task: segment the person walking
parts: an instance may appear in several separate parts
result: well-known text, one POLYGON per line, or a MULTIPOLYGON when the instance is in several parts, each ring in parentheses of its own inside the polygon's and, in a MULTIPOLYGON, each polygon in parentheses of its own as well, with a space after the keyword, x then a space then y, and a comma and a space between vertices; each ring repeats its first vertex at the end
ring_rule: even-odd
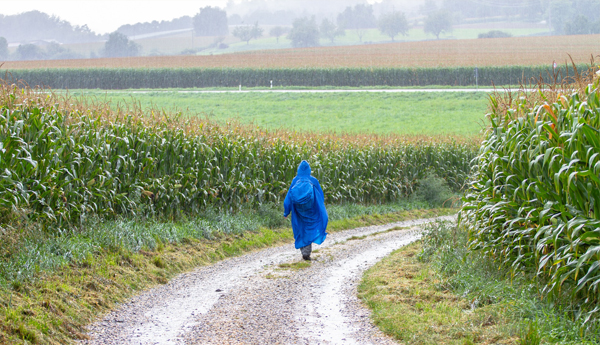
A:
POLYGON ((291 213, 291 220, 295 243, 295 248, 300 250, 304 260, 310 260, 310 256, 312 251, 312 242, 319 245, 323 243, 326 238, 326 229, 328 222, 328 215, 324 203, 324 195, 319 182, 315 177, 311 176, 311 169, 309 163, 303 160, 300 164, 297 171, 297 175, 293 180, 287 193, 284 203, 284 217, 287 217, 291 213))

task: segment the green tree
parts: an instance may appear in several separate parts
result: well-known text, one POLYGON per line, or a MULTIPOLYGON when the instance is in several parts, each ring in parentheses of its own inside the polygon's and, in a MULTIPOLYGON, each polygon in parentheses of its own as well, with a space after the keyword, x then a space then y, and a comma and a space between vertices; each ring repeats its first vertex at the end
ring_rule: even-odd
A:
POLYGON ((227 15, 225 10, 222 10, 217 7, 208 6, 200 9, 200 12, 193 17, 193 24, 196 36, 220 36, 229 34, 227 15))
POLYGON ((62 46, 56 42, 51 42, 46 48, 46 57, 49 59, 68 59, 83 58, 83 55, 73 52, 73 51, 62 46))
POLYGON ((408 21, 404 13, 398 12, 394 12, 382 15, 378 21, 378 25, 379 29, 382 33, 391 37, 392 41, 394 41, 394 37, 400 34, 404 35, 404 36, 408 35, 409 26, 408 21))
POLYGON ((46 48, 46 51, 49 56, 53 56, 61 54, 65 52, 66 50, 65 48, 60 45, 60 44, 55 42, 51 42, 46 48))
POLYGON ((587 31, 584 24, 576 21, 584 17, 590 32, 594 32, 595 23, 600 21, 600 0, 548 0, 547 11, 546 15, 547 19, 550 23, 555 34, 568 34, 567 30, 573 34, 577 32, 587 31))
POLYGON ((6 38, 2 37, 0 37, 0 59, 7 59, 9 54, 8 45, 6 38))
POLYGON ((315 17, 313 15, 311 18, 305 17, 294 20, 292 29, 290 31, 287 38, 292 41, 292 47, 304 47, 319 46, 319 31, 317 26, 315 17))
POLYGON ((109 35, 109 37, 105 44, 104 49, 103 55, 106 57, 125 57, 138 56, 141 49, 139 45, 134 42, 129 40, 126 36, 118 32, 114 32, 109 35))
POLYGON ((337 23, 339 27, 346 29, 354 29, 359 37, 359 41, 362 42, 362 38, 368 29, 376 27, 376 19, 373 13, 373 9, 372 5, 358 4, 353 7, 348 7, 341 13, 337 16, 337 23))
POLYGON ((249 25, 241 26, 237 26, 233 31, 233 36, 238 38, 243 41, 247 42, 248 45, 251 39, 255 39, 262 36, 264 30, 258 26, 258 21, 253 26, 249 25))
POLYGON ((438 40, 440 35, 440 34, 450 32, 452 31, 452 20, 451 15, 448 11, 444 10, 439 10, 429 14, 425 20, 424 31, 427 34, 431 34, 435 35, 438 40))
POLYGON ((320 36, 323 38, 329 39, 331 42, 333 44, 336 37, 345 35, 345 30, 342 28, 337 26, 326 18, 321 22, 321 24, 319 28, 320 36))
POLYGON ((269 33, 270 35, 276 37, 277 43, 278 43, 280 37, 284 35, 286 33, 287 29, 281 26, 276 26, 272 28, 269 33))
POLYGON ((590 34, 590 24, 588 18, 582 15, 577 15, 569 21, 565 23, 564 30, 565 34, 570 35, 575 35, 590 34))
POLYGON ((569 21, 565 23, 564 28, 564 33, 568 35, 577 35, 592 34, 596 34, 600 33, 600 21, 595 22, 591 22, 586 16, 580 14, 575 16, 569 21))
POLYGON ((41 60, 47 58, 44 52, 39 46, 32 44, 27 44, 23 45, 18 45, 16 52, 17 59, 22 60, 41 60))

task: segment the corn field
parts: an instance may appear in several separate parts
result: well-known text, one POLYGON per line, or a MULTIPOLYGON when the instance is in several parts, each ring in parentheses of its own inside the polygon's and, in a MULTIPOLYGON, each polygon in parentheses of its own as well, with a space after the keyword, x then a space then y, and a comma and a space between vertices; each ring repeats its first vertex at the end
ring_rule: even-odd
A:
POLYGON ((281 202, 301 160, 306 159, 311 163, 314 175, 320 180, 328 203, 382 203, 410 195, 417 180, 430 171, 444 178, 457 190, 465 183, 475 151, 472 145, 454 142, 444 143, 407 142, 387 139, 378 141, 357 143, 344 137, 313 136, 303 142, 297 134, 272 134, 233 125, 219 125, 204 121, 188 120, 158 112, 145 115, 132 109, 120 112, 112 112, 109 105, 80 103, 38 90, 3 84, 0 99, 0 216, 3 223, 18 216, 60 228, 75 226, 91 215, 109 217, 119 214, 132 214, 148 212, 169 217, 199 212, 209 206, 233 212, 245 205, 251 206, 272 202, 281 202))
MULTIPOLYGON (((269 87, 272 80, 274 87, 299 86, 344 86, 353 87, 376 86, 427 86, 431 85, 474 86, 476 82, 474 69, 469 67, 451 68, 343 68, 321 69, 308 68, 286 69, 214 68, 210 69, 194 68, 179 68, 143 69, 127 68, 105 69, 46 69, 10 70, 8 76, 32 86, 44 86, 59 89, 125 89, 148 88, 194 88, 217 87, 269 87)), ((540 76, 554 80, 554 73, 546 66, 531 67, 515 66, 505 67, 483 67, 478 69, 478 85, 514 85, 522 83, 529 83, 540 76)), ((564 78, 574 74, 574 70, 563 66, 557 69, 556 76, 558 82, 562 82, 564 78)))
POLYGON ((492 97, 491 127, 475 161, 474 175, 466 196, 462 214, 470 228, 472 244, 517 273, 523 270, 536 272, 547 296, 554 298, 566 294, 576 301, 597 305, 600 293, 600 76, 596 74, 595 81, 579 79, 580 84, 564 89, 548 88, 534 95, 512 99, 508 102, 497 97, 492 97))

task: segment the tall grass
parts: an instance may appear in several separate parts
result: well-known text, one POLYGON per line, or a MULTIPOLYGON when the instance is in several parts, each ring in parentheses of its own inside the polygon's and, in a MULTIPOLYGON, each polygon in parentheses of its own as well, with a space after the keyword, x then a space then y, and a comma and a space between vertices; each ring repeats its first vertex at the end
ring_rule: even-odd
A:
POLYGON ((536 340, 546 343, 571 344, 597 344, 600 339, 600 331, 597 320, 586 322, 585 318, 575 318, 572 312, 572 303, 568 296, 564 299, 551 301, 543 299, 542 285, 536 278, 536 272, 512 274, 510 266, 499 269, 497 263, 483 252, 472 250, 470 243, 470 232, 465 228, 449 222, 438 222, 426 226, 423 238, 423 248, 418 260, 430 263, 434 268, 437 275, 438 289, 444 291, 451 291, 456 295, 461 296, 469 301, 471 309, 491 307, 508 323, 504 326, 506 335, 515 334, 519 336, 521 344, 540 344, 536 340))
POLYGON ((599 310, 600 260, 600 77, 591 73, 586 77, 579 78, 576 84, 563 87, 548 87, 534 95, 507 100, 492 96, 491 128, 479 151, 472 182, 466 196, 462 214, 469 225, 472 246, 510 269, 515 276, 522 271, 535 273, 543 287, 544 295, 551 300, 571 300, 576 307, 570 312, 577 317, 596 317, 599 310))

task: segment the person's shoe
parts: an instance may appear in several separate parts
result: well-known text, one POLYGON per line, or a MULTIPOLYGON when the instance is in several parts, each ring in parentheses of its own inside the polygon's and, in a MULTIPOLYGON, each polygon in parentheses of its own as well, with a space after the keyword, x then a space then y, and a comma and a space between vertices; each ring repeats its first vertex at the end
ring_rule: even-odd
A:
POLYGON ((307 261, 310 261, 311 260, 310 255, 303 255, 303 259, 307 261))

